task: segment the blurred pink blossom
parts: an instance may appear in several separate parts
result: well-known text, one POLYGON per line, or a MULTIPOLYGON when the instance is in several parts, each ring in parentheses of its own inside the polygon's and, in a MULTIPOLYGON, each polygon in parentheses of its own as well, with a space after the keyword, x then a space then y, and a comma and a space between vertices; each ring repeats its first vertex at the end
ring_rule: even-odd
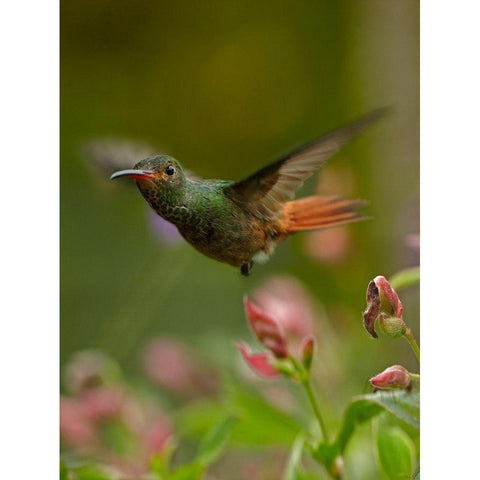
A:
POLYGON ((117 388, 111 387, 100 386, 85 391, 80 394, 80 400, 85 408, 89 419, 95 422, 97 422, 114 417, 120 414, 124 403, 125 394, 117 388))
POLYGON ((185 345, 176 340, 167 338, 163 338, 153 340, 147 345, 144 351, 144 367, 147 374, 152 381, 159 386, 177 394, 186 395, 195 395, 212 393, 216 391, 216 378, 213 371, 203 364, 196 358, 192 354, 185 345))
POLYGON ((143 435, 143 439, 144 455, 147 461, 150 459, 153 454, 161 453, 167 441, 172 437, 173 433, 172 427, 169 419, 165 416, 158 413, 153 418, 149 420, 149 423, 143 435))
POLYGON ((352 239, 351 232, 346 228, 332 228, 332 229, 313 231, 305 235, 305 247, 308 254, 314 259, 322 263, 331 264, 339 263, 346 258, 352 246, 352 239))
POLYGON ((76 355, 67 367, 69 373, 68 382, 73 392, 73 397, 60 396, 60 431, 62 440, 67 448, 80 457, 92 458, 114 470, 120 478, 139 478, 149 472, 151 454, 161 452, 166 443, 173 435, 173 429, 169 418, 155 405, 149 404, 135 394, 119 381, 102 384, 101 380, 103 373, 102 368, 110 362, 107 356, 89 352, 81 352, 76 355), (120 454, 104 435, 104 429, 113 423, 122 427, 117 435, 126 436, 134 447, 120 454))
POLYGON ((406 245, 415 250, 419 250, 420 248, 420 235, 418 234, 408 234, 406 237, 405 241, 406 245))
POLYGON ((301 337, 314 332, 317 317, 311 295, 299 281, 293 277, 287 276, 276 276, 271 278, 261 287, 254 294, 254 298, 259 307, 263 310, 268 317, 272 318, 282 326, 287 336, 301 337))
POLYGON ((76 399, 62 396, 60 399, 60 432, 63 439, 69 447, 84 449, 93 445, 97 442, 97 432, 94 424, 89 417, 87 409, 81 402, 76 399))

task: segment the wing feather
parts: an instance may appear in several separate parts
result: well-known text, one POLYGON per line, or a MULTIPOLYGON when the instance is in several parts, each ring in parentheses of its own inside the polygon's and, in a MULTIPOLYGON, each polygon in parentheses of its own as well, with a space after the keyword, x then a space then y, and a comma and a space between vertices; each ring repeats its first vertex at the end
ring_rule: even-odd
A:
POLYGON ((382 108, 369 113, 346 126, 326 134, 312 141, 300 146, 254 173, 245 179, 228 185, 224 190, 225 194, 234 201, 243 206, 256 216, 266 220, 271 220, 279 216, 282 211, 284 203, 293 199, 295 193, 311 175, 333 155, 339 151, 342 147, 371 124, 383 117, 387 112, 387 108, 382 108))

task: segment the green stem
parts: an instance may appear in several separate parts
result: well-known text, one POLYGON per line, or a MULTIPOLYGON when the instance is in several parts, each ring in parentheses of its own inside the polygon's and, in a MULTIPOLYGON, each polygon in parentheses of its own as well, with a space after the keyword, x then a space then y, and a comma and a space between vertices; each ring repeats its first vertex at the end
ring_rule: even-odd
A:
POLYGON ((408 328, 404 336, 406 336, 405 337, 409 343, 417 358, 418 362, 420 362, 420 351, 419 347, 414 338, 410 329, 408 328))
POLYGON ((315 394, 312 388, 309 377, 302 382, 302 383, 312 407, 314 413, 319 423, 323 438, 325 443, 328 443, 328 436, 325 424, 318 405, 315 394))
POLYGON ((416 381, 420 381, 420 374, 416 374, 409 372, 410 379, 416 381))

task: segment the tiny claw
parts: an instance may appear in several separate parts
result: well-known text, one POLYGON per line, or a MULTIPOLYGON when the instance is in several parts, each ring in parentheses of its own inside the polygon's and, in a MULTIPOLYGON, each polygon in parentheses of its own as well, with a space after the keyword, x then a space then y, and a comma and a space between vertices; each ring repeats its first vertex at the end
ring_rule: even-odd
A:
POLYGON ((253 260, 250 260, 250 261, 242 263, 240 270, 242 275, 244 276, 248 276, 251 274, 251 270, 253 266, 253 260))

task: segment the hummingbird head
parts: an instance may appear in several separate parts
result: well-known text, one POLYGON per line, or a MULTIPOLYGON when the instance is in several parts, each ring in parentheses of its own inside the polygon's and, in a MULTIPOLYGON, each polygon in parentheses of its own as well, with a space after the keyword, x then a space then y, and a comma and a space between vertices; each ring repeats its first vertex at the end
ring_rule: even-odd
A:
POLYGON ((162 214, 164 210, 179 204, 185 191, 186 183, 186 178, 180 164, 172 157, 165 155, 160 155, 142 160, 135 165, 133 169, 123 170, 115 172, 110 178, 114 179, 125 176, 135 179, 138 187, 143 196, 156 211, 162 214))

